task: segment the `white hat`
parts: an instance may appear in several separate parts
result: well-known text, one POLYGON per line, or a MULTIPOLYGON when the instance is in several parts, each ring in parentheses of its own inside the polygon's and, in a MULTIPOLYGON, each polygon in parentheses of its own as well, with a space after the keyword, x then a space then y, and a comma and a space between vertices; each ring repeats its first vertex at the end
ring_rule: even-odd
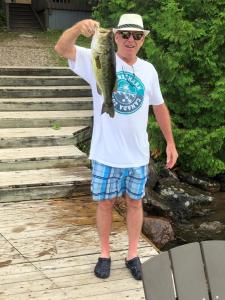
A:
POLYGON ((118 31, 126 31, 124 30, 131 31, 143 31, 145 36, 151 31, 147 30, 144 30, 142 17, 140 15, 136 14, 124 14, 122 15, 121 16, 118 25, 116 28, 113 28, 113 32, 115 33, 118 31))

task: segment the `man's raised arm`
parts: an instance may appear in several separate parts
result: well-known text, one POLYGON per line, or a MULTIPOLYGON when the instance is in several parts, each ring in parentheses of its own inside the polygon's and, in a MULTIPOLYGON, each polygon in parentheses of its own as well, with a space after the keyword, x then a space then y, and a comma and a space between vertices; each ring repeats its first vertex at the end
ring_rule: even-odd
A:
POLYGON ((77 39, 81 34, 87 37, 91 37, 94 33, 96 28, 99 27, 99 23, 91 19, 87 19, 79 22, 74 25, 70 28, 63 32, 56 45, 55 46, 55 51, 61 56, 67 59, 71 59, 75 60, 76 56, 76 47, 74 47, 75 44, 77 39))

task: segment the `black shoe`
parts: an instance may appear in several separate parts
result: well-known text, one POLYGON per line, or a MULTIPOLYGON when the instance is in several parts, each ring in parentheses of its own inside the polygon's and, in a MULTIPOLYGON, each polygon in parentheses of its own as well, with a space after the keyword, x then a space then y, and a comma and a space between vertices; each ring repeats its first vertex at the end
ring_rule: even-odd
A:
POLYGON ((138 280, 142 280, 141 269, 141 263, 139 257, 136 257, 130 260, 126 260, 125 258, 125 263, 126 267, 130 270, 132 275, 134 279, 138 280))
POLYGON ((108 278, 110 274, 111 258, 103 258, 99 257, 98 260, 98 261, 95 267, 94 272, 97 277, 100 278, 105 279, 103 278, 108 278))

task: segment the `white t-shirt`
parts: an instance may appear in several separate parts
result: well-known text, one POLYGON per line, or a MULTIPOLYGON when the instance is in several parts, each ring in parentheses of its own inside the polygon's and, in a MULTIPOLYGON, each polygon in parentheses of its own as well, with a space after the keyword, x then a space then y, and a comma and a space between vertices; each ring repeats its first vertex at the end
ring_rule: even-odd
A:
POLYGON ((89 158, 109 166, 122 168, 133 167, 140 167, 149 163, 150 150, 148 139, 147 128, 149 105, 161 105, 164 101, 160 89, 158 77, 157 73, 153 65, 139 58, 132 67, 126 63, 116 55, 117 89, 113 94, 113 99, 115 111, 115 116, 112 118, 106 113, 101 114, 103 101, 103 97, 99 95, 97 91, 96 82, 92 68, 91 57, 91 50, 86 48, 76 46, 76 60, 69 60, 69 68, 89 83, 92 89, 94 117, 93 130, 90 153, 89 158))

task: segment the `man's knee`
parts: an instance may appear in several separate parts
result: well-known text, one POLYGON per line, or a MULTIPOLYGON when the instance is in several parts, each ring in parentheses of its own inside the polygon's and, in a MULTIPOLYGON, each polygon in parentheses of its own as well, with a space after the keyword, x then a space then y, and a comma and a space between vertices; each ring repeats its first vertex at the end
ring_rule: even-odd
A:
POLYGON ((100 201, 98 204, 99 209, 104 210, 112 210, 113 206, 114 206, 115 200, 102 200, 104 201, 100 201))
POLYGON ((131 198, 127 196, 126 199, 126 201, 128 209, 130 208, 133 209, 142 209, 142 199, 138 200, 131 199, 131 198))

